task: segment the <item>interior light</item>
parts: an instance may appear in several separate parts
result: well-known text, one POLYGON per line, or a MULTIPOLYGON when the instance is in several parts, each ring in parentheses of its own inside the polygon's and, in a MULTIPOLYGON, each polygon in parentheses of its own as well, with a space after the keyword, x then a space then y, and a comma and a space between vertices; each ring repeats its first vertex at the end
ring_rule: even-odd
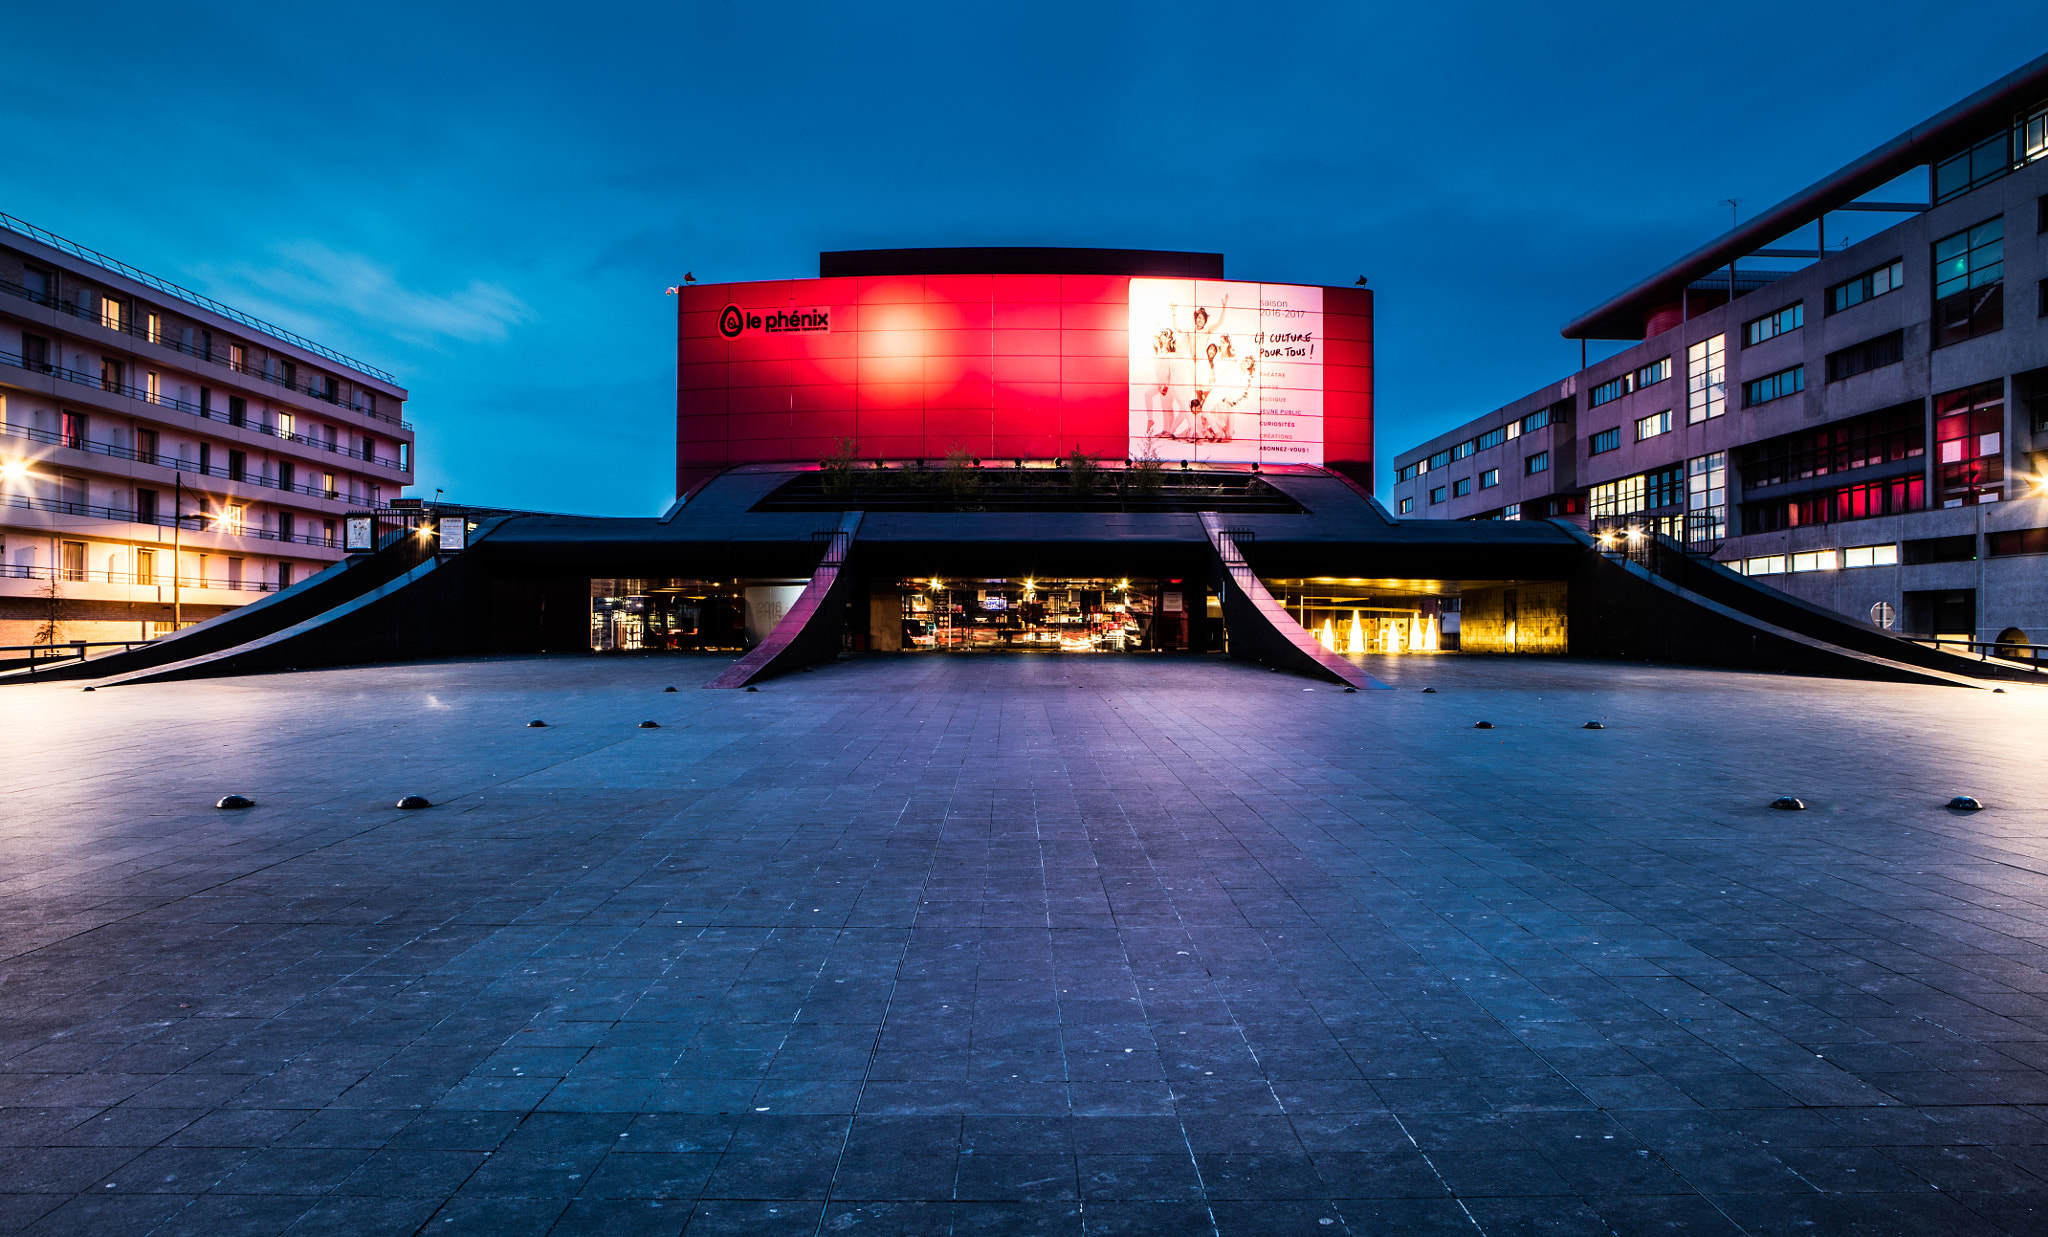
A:
POLYGON ((27 466, 25 462, 18 459, 4 461, 4 464, 0 464, 0 472, 10 477, 19 477, 27 474, 27 466))

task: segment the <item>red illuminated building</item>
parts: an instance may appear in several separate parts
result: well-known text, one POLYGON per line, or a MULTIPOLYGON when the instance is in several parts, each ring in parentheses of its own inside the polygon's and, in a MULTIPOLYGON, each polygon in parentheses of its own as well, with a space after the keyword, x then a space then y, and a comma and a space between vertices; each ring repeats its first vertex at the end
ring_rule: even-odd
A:
POLYGON ((935 460, 957 451, 979 458, 1041 460, 1077 451, 1115 462, 1152 452, 1167 463, 1322 465, 1370 486, 1372 455, 1372 297, 1365 289, 1225 282, 1221 255, 1062 249, 874 250, 821 255, 820 278, 683 286, 678 337, 678 489, 685 494, 733 464, 816 461, 851 443, 860 459, 935 460))

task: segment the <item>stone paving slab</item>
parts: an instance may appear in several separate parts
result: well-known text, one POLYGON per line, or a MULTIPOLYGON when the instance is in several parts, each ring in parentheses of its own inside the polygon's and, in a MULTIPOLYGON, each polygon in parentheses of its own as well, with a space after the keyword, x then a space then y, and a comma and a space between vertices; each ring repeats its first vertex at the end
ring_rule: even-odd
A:
POLYGON ((2039 1233, 2048 1230, 2048 824, 2040 755, 2048 691, 1976 692, 1549 659, 1373 658, 1367 669, 1400 690, 1355 694, 1210 658, 996 656, 868 659, 769 682, 757 693, 697 691, 725 662, 685 658, 532 658, 422 664, 84 692, 54 685, 0 690, 0 1232, 44 1234, 1397 1233, 2039 1233), (1990 805, 1968 816, 1942 806, 1960 791, 1990 805), (211 808, 227 792, 259 800, 245 813, 211 808))

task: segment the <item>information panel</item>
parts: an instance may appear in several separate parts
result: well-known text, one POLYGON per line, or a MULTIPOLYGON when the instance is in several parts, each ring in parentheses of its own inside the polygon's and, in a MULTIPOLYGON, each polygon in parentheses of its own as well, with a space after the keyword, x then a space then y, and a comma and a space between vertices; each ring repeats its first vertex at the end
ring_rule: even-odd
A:
POLYGON ((1323 291, 1320 287, 1186 279, 1132 278, 1129 293, 1130 387, 1130 453, 1133 458, 1227 462, 1322 465, 1323 461, 1323 291))

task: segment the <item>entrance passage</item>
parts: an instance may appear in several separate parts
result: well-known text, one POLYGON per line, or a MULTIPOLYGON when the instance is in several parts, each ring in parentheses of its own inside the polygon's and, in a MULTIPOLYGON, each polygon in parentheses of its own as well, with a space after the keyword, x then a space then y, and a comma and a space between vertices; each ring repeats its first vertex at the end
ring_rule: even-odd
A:
POLYGON ((918 576, 874 588, 878 610, 890 592, 900 596, 901 648, 906 651, 1001 651, 1034 650, 1070 653, 1117 653, 1207 648, 1210 603, 1205 589, 1197 581, 1090 578, 954 579, 918 576))

